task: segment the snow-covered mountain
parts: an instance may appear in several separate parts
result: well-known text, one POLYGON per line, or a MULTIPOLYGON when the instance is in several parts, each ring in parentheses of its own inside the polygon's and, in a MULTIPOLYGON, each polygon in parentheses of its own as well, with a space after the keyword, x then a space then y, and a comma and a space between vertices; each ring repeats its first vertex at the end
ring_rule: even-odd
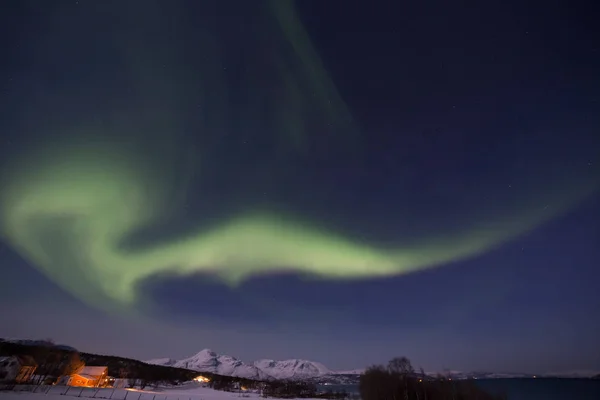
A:
POLYGON ((500 379, 523 378, 533 378, 536 376, 531 374, 517 373, 501 373, 478 371, 471 372, 457 371, 446 370, 442 372, 428 372, 425 374, 431 377, 435 377, 440 376, 457 380, 468 379, 500 379))
POLYGON ((597 379, 600 378, 600 371, 588 370, 580 370, 576 371, 560 372, 547 373, 540 376, 545 377, 549 377, 570 378, 576 379, 583 378, 593 378, 597 379))
POLYGON ((225 355, 219 355, 209 349, 205 349, 188 358, 177 360, 166 358, 146 361, 146 363, 151 364, 171 366, 179 368, 184 368, 201 372, 206 372, 220 375, 229 376, 259 380, 267 380, 274 379, 255 366, 246 364, 239 360, 233 357, 225 355))
POLYGON ((336 371, 332 371, 332 374, 335 375, 362 375, 365 371, 367 369, 361 368, 363 369, 348 370, 336 371))
POLYGON ((294 359, 279 361, 263 359, 254 362, 254 366, 276 379, 304 380, 333 374, 333 371, 330 370, 321 363, 304 360, 294 359))
POLYGON ((425 373, 433 378, 440 375, 442 376, 454 379, 503 379, 526 378, 554 378, 577 379, 592 378, 599 371, 574 371, 568 372, 546 373, 534 374, 530 373, 494 372, 474 372, 452 371, 447 370, 440 373, 425 373))
POLYGON ((247 364, 233 357, 225 355, 220 355, 209 349, 205 349, 191 357, 179 360, 164 358, 145 361, 150 364, 170 366, 189 369, 201 372, 205 372, 228 376, 232 376, 258 380, 270 380, 274 379, 291 380, 307 380, 337 375, 351 375, 353 371, 342 371, 338 372, 330 370, 321 363, 305 360, 293 359, 281 361, 269 360, 264 359, 256 361, 252 364, 247 364))
POLYGON ((174 366, 177 362, 177 360, 169 358, 158 358, 160 359, 156 359, 144 361, 148 364, 158 365, 167 366, 174 366))

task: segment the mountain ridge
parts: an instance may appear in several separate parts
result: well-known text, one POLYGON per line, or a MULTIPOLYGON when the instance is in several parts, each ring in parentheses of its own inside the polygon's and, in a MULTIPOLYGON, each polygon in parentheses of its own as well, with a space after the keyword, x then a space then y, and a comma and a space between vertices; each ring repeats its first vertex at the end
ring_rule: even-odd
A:
MULTIPOLYGON (((179 360, 168 358, 161 358, 144 361, 149 364, 169 366, 190 369, 194 371, 259 380, 284 380, 307 381, 335 384, 339 383, 348 384, 357 383, 360 376, 366 369, 344 370, 339 371, 330 369, 321 363, 302 359, 275 360, 267 359, 260 359, 250 363, 245 363, 237 358, 225 355, 220 355, 209 349, 205 349, 192 356, 179 360)), ((442 372, 426 372, 426 375, 431 377, 442 376, 454 379, 498 379, 521 378, 592 378, 598 371, 578 371, 574 372, 533 374, 521 373, 469 372, 446 370, 442 372)))
POLYGON ((149 364, 170 366, 189 369, 201 372, 259 380, 308 380, 339 375, 359 375, 365 370, 339 371, 331 370, 321 363, 300 359, 277 360, 265 359, 257 360, 250 364, 231 356, 218 354, 210 349, 204 349, 194 355, 180 360, 169 358, 161 358, 144 361, 149 364))

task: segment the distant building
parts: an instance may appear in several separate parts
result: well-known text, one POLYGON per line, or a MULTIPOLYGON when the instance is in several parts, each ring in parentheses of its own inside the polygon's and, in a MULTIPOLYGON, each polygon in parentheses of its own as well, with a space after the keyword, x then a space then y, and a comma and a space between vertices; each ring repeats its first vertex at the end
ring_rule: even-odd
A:
POLYGON ((67 385, 71 386, 90 387, 103 387, 107 385, 108 381, 108 367, 104 366, 84 366, 79 372, 74 374, 69 377, 67 385))
POLYGON ((23 355, 14 356, 0 357, 0 381, 13 381, 19 383, 24 383, 30 380, 37 367, 37 364, 31 356, 23 355))
POLYGON ((121 389, 125 388, 128 382, 128 379, 111 377, 108 377, 107 382, 107 387, 111 387, 117 389, 121 389))

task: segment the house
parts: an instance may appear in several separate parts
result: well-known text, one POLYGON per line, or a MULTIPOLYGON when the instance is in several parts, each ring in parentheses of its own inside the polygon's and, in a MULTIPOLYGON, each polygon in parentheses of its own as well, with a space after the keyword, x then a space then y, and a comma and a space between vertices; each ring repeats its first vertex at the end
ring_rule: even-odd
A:
POLYGON ((37 367, 37 364, 31 356, 23 355, 12 356, 0 357, 0 381, 13 381, 17 383, 23 383, 30 380, 37 367))
POLYGON ((90 387, 103 387, 107 385, 108 379, 108 367, 104 366, 85 366, 78 372, 70 376, 68 380, 67 385, 71 386, 90 387))
POLYGON ((206 383, 210 382, 210 379, 204 376, 200 375, 196 377, 193 380, 196 382, 202 383, 206 383))

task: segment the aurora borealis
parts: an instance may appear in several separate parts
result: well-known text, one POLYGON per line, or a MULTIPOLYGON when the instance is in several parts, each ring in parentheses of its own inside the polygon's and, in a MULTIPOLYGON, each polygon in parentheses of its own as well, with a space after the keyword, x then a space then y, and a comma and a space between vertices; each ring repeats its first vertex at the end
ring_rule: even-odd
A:
POLYGON ((255 275, 286 269, 333 279, 380 277, 406 273, 477 254, 542 222, 547 213, 530 211, 528 215, 508 216, 518 221, 499 224, 496 230, 488 232, 474 228, 465 232, 459 232, 444 240, 431 237, 411 246, 386 249, 355 241, 325 229, 308 225, 280 214, 252 213, 232 217, 205 231, 192 232, 143 250, 128 250, 119 248, 127 237, 159 219, 167 183, 158 181, 158 175, 136 164, 135 154, 125 154, 121 148, 103 148, 103 144, 91 141, 91 146, 68 146, 54 150, 50 147, 42 154, 15 166, 3 186, 3 231, 5 236, 23 255, 55 281, 92 304, 102 304, 105 297, 128 305, 135 302, 135 284, 140 280, 165 271, 182 274, 209 271, 231 284, 255 275), (80 290, 82 281, 86 282, 84 291, 80 290))
MULTIPOLYGON (((167 278, 192 284, 221 285, 250 304, 272 303, 263 293, 250 293, 253 282, 279 280, 280 274, 296 277, 309 294, 311 285, 345 285, 349 287, 414 278, 418 271, 444 275, 444 270, 493 254, 562 218, 597 196, 599 181, 597 142, 585 120, 593 114, 584 106, 564 112, 559 94, 555 104, 523 89, 522 100, 500 93, 513 84, 511 74, 496 70, 497 83, 486 74, 448 72, 466 88, 431 73, 433 61, 418 51, 406 53, 406 60, 368 62, 357 54, 368 51, 355 33, 342 40, 314 21, 319 5, 275 0, 250 3, 230 0, 219 2, 90 2, 22 5, 14 9, 27 21, 36 6, 44 16, 36 31, 25 34, 6 69, 16 72, 2 128, 8 137, 0 166, 0 235, 6 248, 78 301, 110 317, 142 315, 151 319, 154 303, 170 303, 164 299, 151 299, 147 284, 167 278), (395 73, 404 63, 413 67, 395 73)), ((476 270, 481 273, 490 267, 481 261, 476 270)), ((450 70, 464 64, 449 60, 450 70)), ((351 308, 339 310, 340 315, 353 314, 351 308)))

